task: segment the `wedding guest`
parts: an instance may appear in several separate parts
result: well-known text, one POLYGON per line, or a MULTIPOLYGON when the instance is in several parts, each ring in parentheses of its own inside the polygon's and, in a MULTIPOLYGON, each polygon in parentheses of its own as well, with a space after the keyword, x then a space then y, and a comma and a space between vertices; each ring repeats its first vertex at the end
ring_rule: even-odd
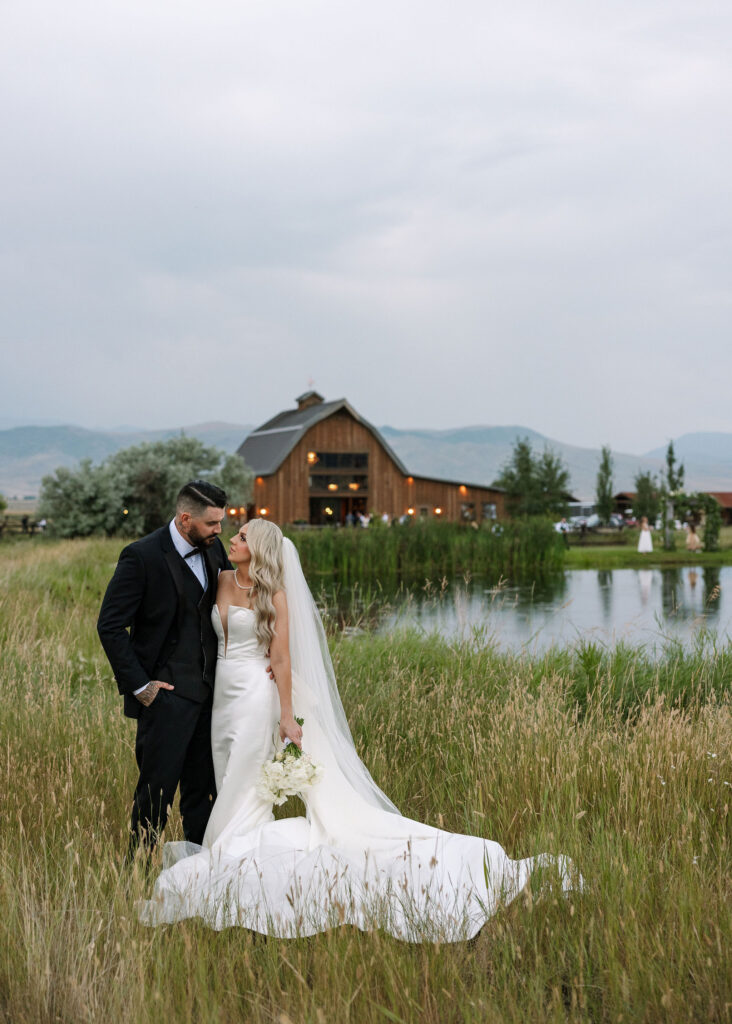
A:
POLYGON ((651 529, 647 517, 643 516, 641 519, 641 526, 639 539, 637 549, 639 553, 650 553, 653 551, 653 547, 651 535, 651 529))
POLYGON ((686 539, 686 549, 691 552, 695 553, 700 551, 703 545, 696 531, 696 527, 693 523, 689 523, 686 539))

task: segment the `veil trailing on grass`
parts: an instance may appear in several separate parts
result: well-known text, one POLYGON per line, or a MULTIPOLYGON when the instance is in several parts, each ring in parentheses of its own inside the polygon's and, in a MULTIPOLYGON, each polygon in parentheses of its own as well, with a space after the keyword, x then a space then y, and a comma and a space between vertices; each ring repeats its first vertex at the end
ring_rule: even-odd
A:
POLYGON ((303 574, 297 550, 288 538, 283 539, 284 587, 287 599, 289 620, 289 645, 293 677, 306 687, 321 729, 325 733, 343 775, 352 788, 371 806, 397 814, 400 812, 375 783, 356 751, 338 689, 321 617, 303 574))
MULTIPOLYGON (((165 844, 164 869, 156 881, 152 899, 139 904, 140 920, 152 926, 198 916, 217 930, 235 925, 282 937, 311 935, 346 923, 368 931, 377 926, 406 941, 456 941, 473 937, 496 909, 518 895, 534 869, 556 864, 563 891, 572 886, 572 865, 564 858, 541 857, 513 861, 498 843, 481 837, 451 833, 402 816, 373 780, 356 752, 337 688, 321 619, 305 580, 295 547, 286 538, 283 545, 284 587, 288 602, 293 705, 303 720, 303 747, 323 769, 322 781, 300 793, 307 815, 274 819, 271 801, 256 789, 263 760, 270 758, 278 740, 279 699, 267 674, 267 655, 257 639, 252 615, 243 612, 231 617, 226 651, 217 664, 217 691, 212 723, 212 738, 219 791, 201 848, 187 844, 165 844)), ((224 641, 223 625, 215 617, 221 652, 224 641)))

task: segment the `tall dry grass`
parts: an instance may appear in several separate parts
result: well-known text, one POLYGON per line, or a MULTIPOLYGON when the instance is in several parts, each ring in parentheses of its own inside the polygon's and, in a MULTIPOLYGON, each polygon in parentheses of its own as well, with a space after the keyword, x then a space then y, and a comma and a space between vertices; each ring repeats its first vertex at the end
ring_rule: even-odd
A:
MULTIPOLYGON (((729 818, 732 736, 729 695, 732 655, 728 648, 684 655, 674 649, 658 663, 628 651, 612 656, 589 646, 528 661, 466 642, 453 644, 414 636, 333 638, 334 659, 357 745, 378 781, 406 814, 447 828, 495 838, 516 858, 547 850, 572 856, 586 879, 585 892, 563 899, 546 892, 528 893, 492 919, 471 945, 404 945, 382 933, 340 929, 309 939, 275 942, 235 929, 215 934, 194 921, 150 931, 136 923, 134 901, 150 892, 149 880, 120 868, 130 797, 134 783, 133 725, 125 720, 94 632, 95 612, 120 545, 110 541, 39 543, 0 548, 0 737, 0 1018, 18 1024, 42 1021, 322 1022, 595 1021, 728 1021, 732 1018, 729 818)), ((169 834, 181 833, 175 816, 169 834)))

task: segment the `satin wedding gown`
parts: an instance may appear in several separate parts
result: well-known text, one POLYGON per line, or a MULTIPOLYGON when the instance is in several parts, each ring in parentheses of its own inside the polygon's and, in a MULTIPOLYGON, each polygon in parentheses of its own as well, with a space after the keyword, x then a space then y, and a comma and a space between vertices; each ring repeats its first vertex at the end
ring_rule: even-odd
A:
POLYGON ((454 941, 473 937, 497 908, 517 896, 535 866, 555 862, 565 890, 570 888, 571 865, 566 858, 511 861, 499 844, 477 837, 454 834, 413 821, 369 802, 353 788, 320 724, 318 703, 304 678, 293 675, 293 707, 303 721, 303 749, 324 766, 323 780, 303 795, 307 816, 273 820, 272 807, 255 793, 261 764, 273 757, 278 739, 279 701, 277 689, 267 673, 265 652, 257 642, 254 613, 247 608, 229 607, 227 638, 216 606, 213 619, 219 643, 212 725, 212 745, 218 794, 201 848, 188 843, 169 843, 163 848, 164 869, 155 884, 152 899, 139 906, 141 921, 152 926, 198 916, 216 930, 235 925, 278 937, 307 936, 347 922, 362 929, 381 927, 402 940, 454 941))

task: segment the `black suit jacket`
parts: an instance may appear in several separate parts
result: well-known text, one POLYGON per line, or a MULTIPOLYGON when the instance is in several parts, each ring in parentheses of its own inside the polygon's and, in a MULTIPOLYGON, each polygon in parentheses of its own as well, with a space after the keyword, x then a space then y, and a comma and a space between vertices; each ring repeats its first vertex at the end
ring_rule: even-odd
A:
MULTIPOLYGON (((97 630, 103 647, 113 670, 120 694, 124 694, 124 712, 129 717, 138 718, 142 706, 133 692, 159 676, 155 674, 168 660, 178 640, 179 610, 183 592, 183 572, 189 571, 174 546, 167 525, 124 548, 120 555, 115 572, 106 590, 97 624, 97 630)), ((209 609, 215 599, 218 571, 231 568, 221 541, 217 538, 212 546, 204 550, 209 579, 207 595, 209 609)))

